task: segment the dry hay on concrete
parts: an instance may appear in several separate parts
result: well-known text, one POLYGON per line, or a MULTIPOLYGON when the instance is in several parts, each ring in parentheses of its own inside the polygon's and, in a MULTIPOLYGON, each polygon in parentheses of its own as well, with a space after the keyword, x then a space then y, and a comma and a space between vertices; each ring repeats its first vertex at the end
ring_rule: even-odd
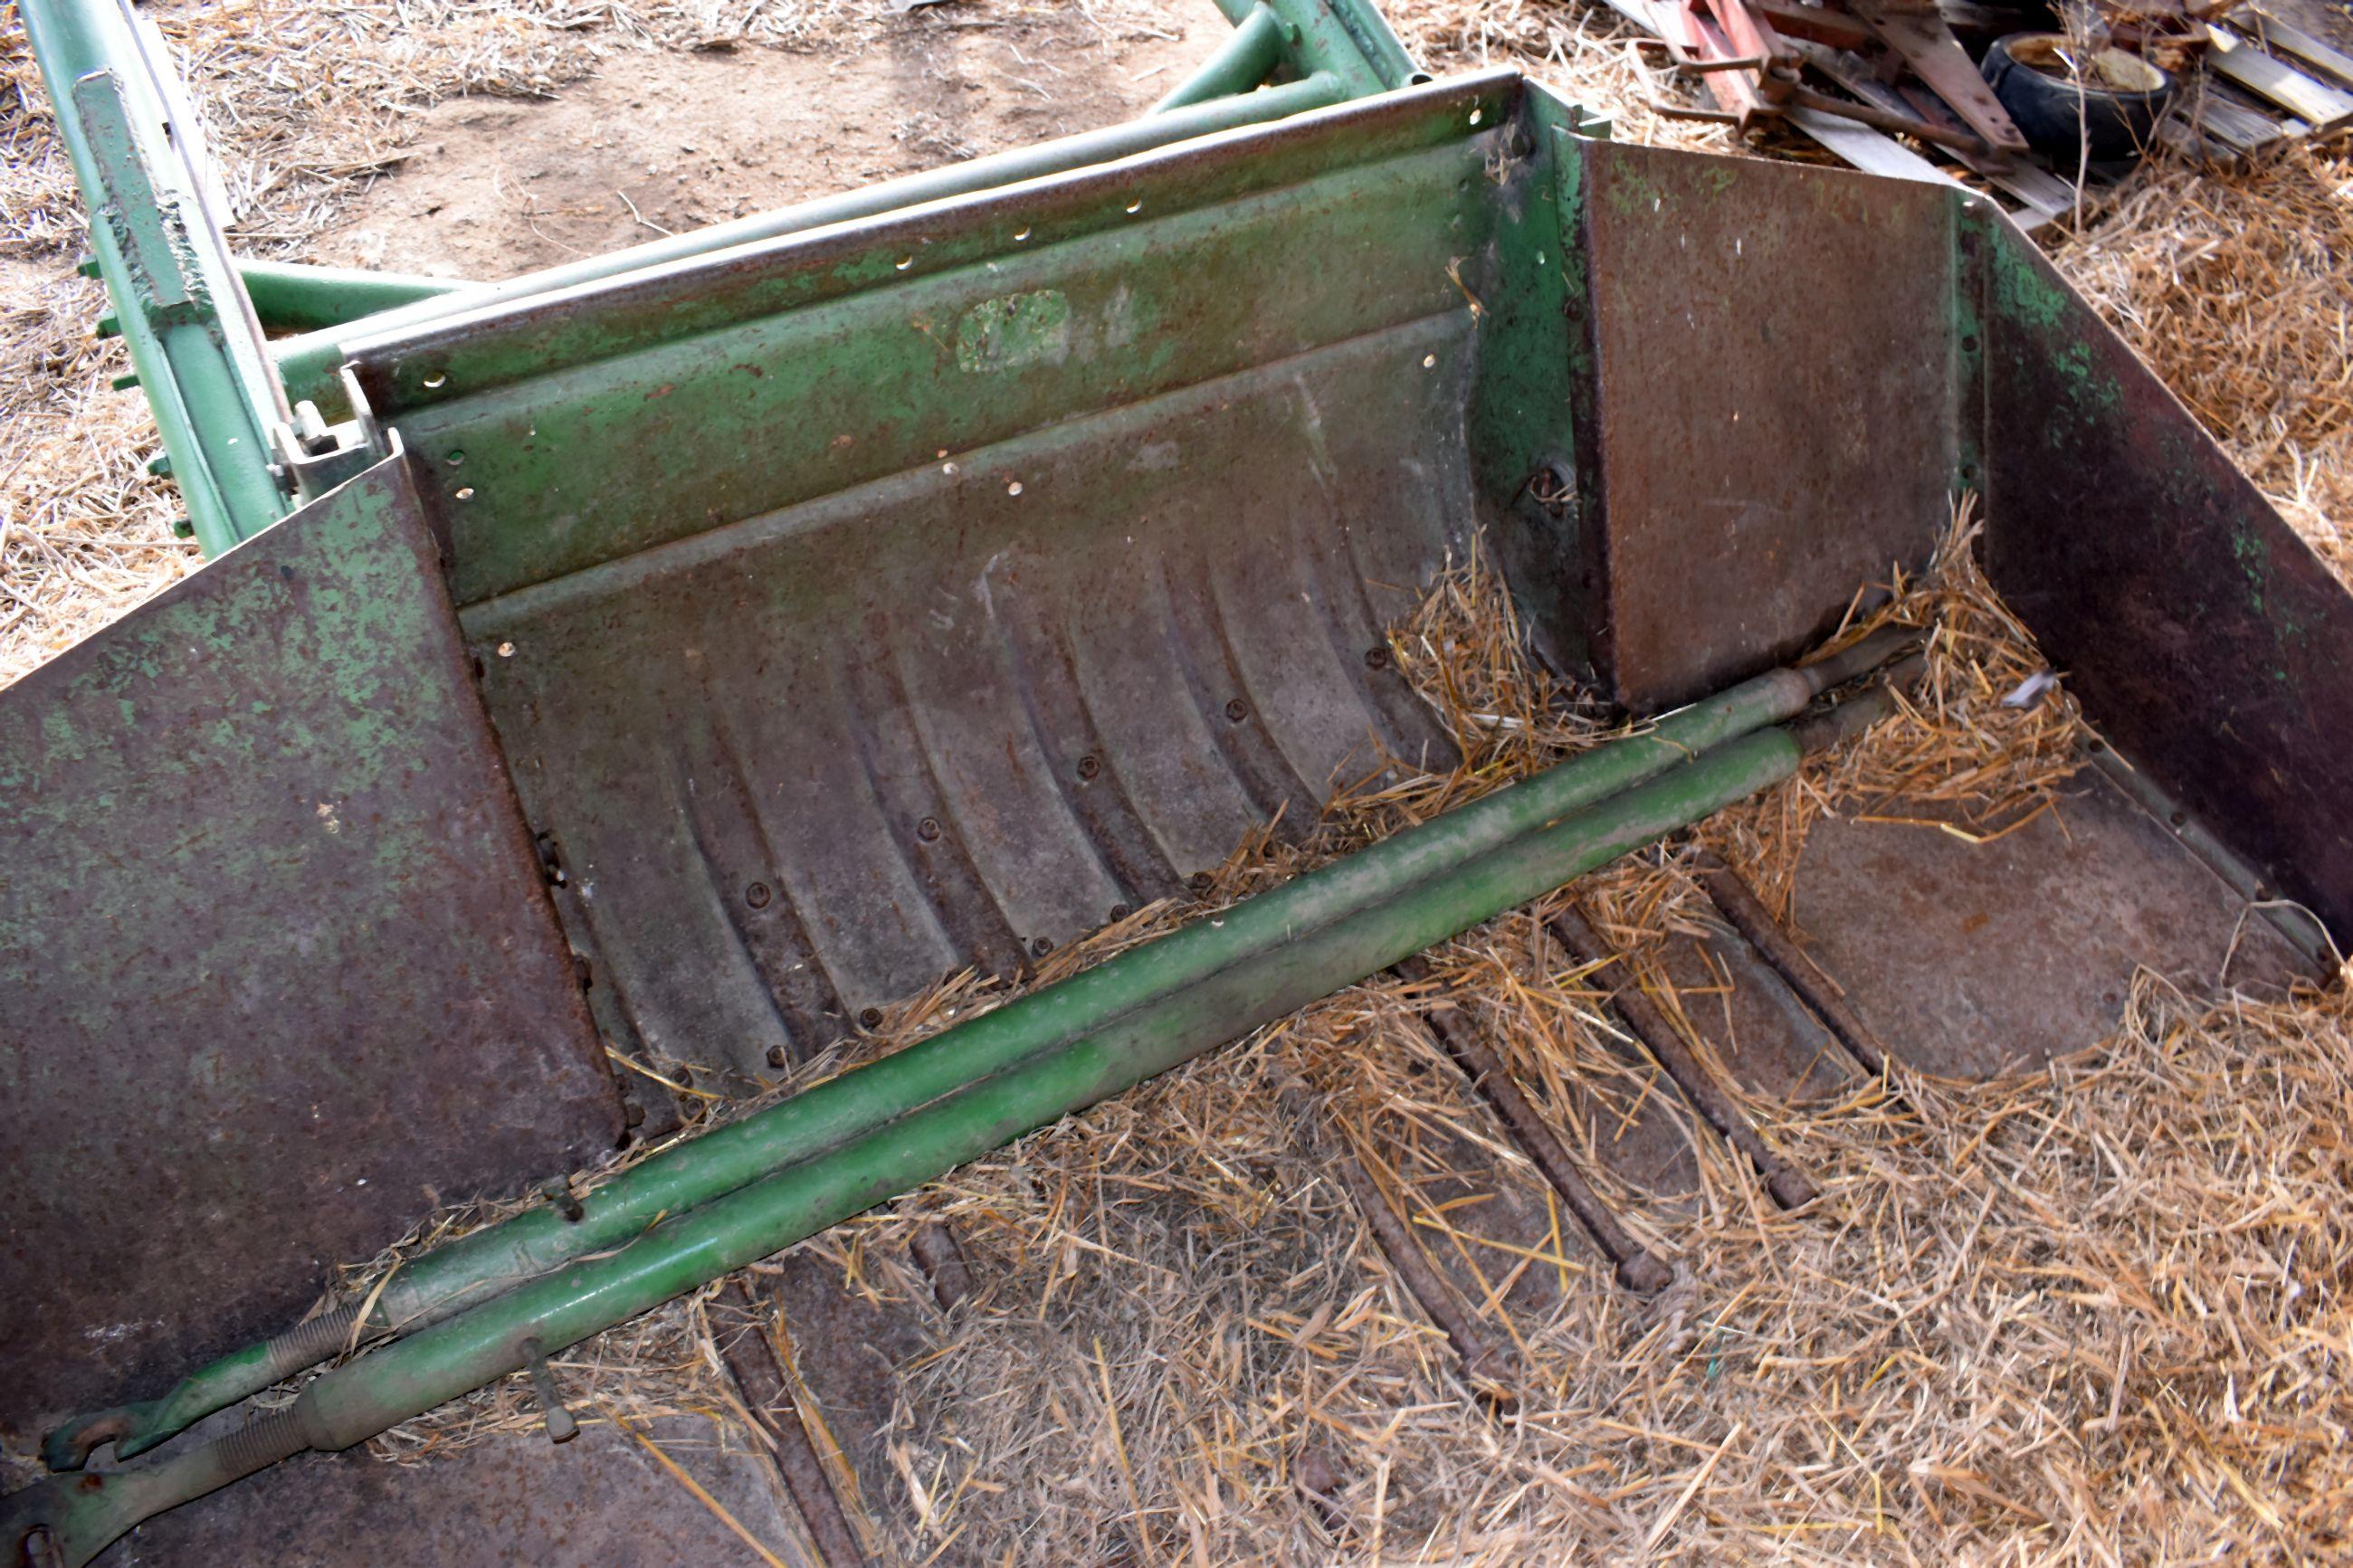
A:
MULTIPOLYGON (((1621 1045, 1592 979, 1542 936, 1542 908, 1509 913, 1431 953, 1444 985, 1588 1165, 1641 1102, 1672 1117, 1697 1161, 1697 1191, 1664 1200, 1600 1178, 1631 1230, 1677 1268, 1675 1283, 1650 1301, 1624 1293, 1566 1219, 1537 1247, 1503 1245, 1461 1223, 1483 1194, 1546 1211, 1548 1191, 1497 1130, 1393 978, 1361 984, 803 1244, 857 1292, 920 1323, 931 1347, 904 1368, 886 1445, 898 1489, 858 1511, 891 1560, 1527 1563, 1626 1559, 1979 1562, 2306 1561, 2348 1545, 2347 1223, 2353 1024, 2343 986, 2282 1003, 2190 996, 2147 972, 2134 978, 2123 1026, 2094 1049, 1983 1083, 1864 1079, 1826 1100, 1750 1105, 1762 1125, 1824 1188, 1816 1205, 1787 1215, 1621 1045), (1501 1407, 1472 1388, 1329 1173, 1342 1147, 1372 1169, 1523 1372, 1517 1404, 1501 1407), (906 1253, 914 1227, 944 1218, 957 1228, 979 1292, 944 1315, 906 1253)), ((2043 806, 2076 759, 2081 723, 2062 689, 2020 709, 1998 701, 2042 664, 1975 572, 1961 526, 1928 574, 1856 625, 1921 625, 1930 669, 1904 712, 1767 795, 1577 884, 1597 922, 1637 956, 1706 907, 1688 874, 1699 842, 1743 863, 1771 897, 1783 837, 1915 789, 1990 832, 2043 806)), ((1036 980, 1055 979, 1378 834, 1607 738, 1595 711, 1528 659, 1500 584, 1473 563, 1446 577, 1391 647, 1462 742, 1461 769, 1351 795, 1301 846, 1266 837, 1242 847, 1206 900, 1156 904, 1047 962, 1036 980)), ((700 1411, 730 1426, 701 1298, 568 1352, 558 1363, 589 1418, 700 1411)), ((520 1377, 399 1430, 378 1449, 406 1458, 537 1421, 520 1377)), ((891 1012, 882 1027, 802 1082, 1019 994, 967 975, 891 1012)))

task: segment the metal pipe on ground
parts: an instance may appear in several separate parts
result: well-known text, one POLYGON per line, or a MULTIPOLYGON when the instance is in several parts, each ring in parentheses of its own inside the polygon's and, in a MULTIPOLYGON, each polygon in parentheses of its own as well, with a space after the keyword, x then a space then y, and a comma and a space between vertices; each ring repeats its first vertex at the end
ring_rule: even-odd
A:
POLYGON ((1574 900, 1554 915, 1549 924, 1556 940, 1579 963, 1599 969, 1617 963, 1622 978, 1610 994, 1610 1003, 1651 1055, 1662 1065, 1687 1100, 1725 1140, 1755 1165, 1778 1205, 1787 1209, 1800 1207, 1819 1194, 1807 1174, 1766 1142, 1737 1101, 1719 1084, 1662 1013, 1642 992, 1621 961, 1623 957, 1602 936, 1574 900))
POLYGON ((937 1304, 943 1312, 952 1312, 974 1293, 974 1282, 953 1226, 946 1221, 930 1221, 919 1226, 910 1239, 910 1251, 930 1283, 937 1304))
MULTIPOLYGON (((1800 1207, 1819 1194, 1811 1178, 1765 1141, 1745 1111, 1715 1078, 1660 1009, 1644 995, 1630 972, 1611 996, 1611 1003, 1700 1113, 1758 1170, 1777 1205, 1787 1210, 1800 1207)), ((1823 713, 1810 715, 1788 727, 1807 753, 1826 750, 1855 735, 1894 710, 1891 689, 1913 682, 1925 666, 1916 652, 1897 661, 1873 687, 1823 713)), ((1573 900, 1548 922, 1555 937, 1578 961, 1599 968, 1620 959, 1573 900)), ((1825 689, 1855 674, 1854 668, 1825 669, 1833 661, 1825 660, 1811 668, 1823 670, 1825 689)), ((1911 634, 1879 634, 1900 643, 1911 634)))
MULTIPOLYGON (((0 1543, 19 1551, 31 1543, 68 1568, 79 1568, 137 1522, 307 1449, 341 1450, 703 1284, 746 1266, 1036 1129, 1250 1031, 1792 775, 1811 745, 1841 739, 1848 725, 1814 723, 1752 730, 1585 807, 1548 816, 1465 861, 1440 853, 1469 806, 1257 899, 1123 956, 1162 960, 1190 932, 1230 933, 1247 911, 1306 883, 1326 890, 1361 860, 1390 847, 1392 867, 1427 867, 1375 900, 1321 910, 1321 920, 1261 933, 1260 945, 1209 973, 1115 1009, 1077 1037, 1049 1046, 702 1205, 669 1215, 618 1249, 576 1261, 311 1379, 295 1402, 214 1443, 139 1467, 49 1480, 0 1501, 0 1543)), ((926 1045, 968 1062, 969 1040, 994 1018, 1041 1004, 1048 1019, 1108 964, 934 1037, 926 1045)), ((1660 745, 1656 732, 1588 753, 1584 761, 1660 745)), ((832 1081, 849 1084, 924 1046, 832 1081)))
MULTIPOLYGON (((1672 1280, 1672 1269, 1631 1237, 1580 1173, 1568 1152, 1528 1100, 1499 1057, 1458 1014, 1424 1001, 1421 1014, 1458 1067, 1495 1109, 1515 1142, 1535 1164, 1615 1268, 1616 1278, 1627 1289, 1647 1293, 1662 1288, 1672 1280)), ((1397 973, 1418 984, 1430 984, 1435 974, 1427 962, 1416 955, 1394 966, 1397 973)))
MULTIPOLYGON (((1788 935, 1741 877, 1712 852, 1703 850, 1699 858, 1702 882, 1717 909, 1827 1026, 1863 1070, 1884 1079, 1890 1055, 1875 1032, 1845 1003, 1841 989, 1788 935)), ((1915 652, 1890 663, 1874 696, 1884 703, 1888 689, 1912 684, 1926 669, 1925 654, 1915 652)), ((1813 721, 1839 722, 1836 713, 1813 721)))
POLYGON ((416 1258, 388 1280, 362 1323, 357 1307, 327 1314, 201 1368, 161 1398, 82 1415, 49 1435, 43 1458, 53 1470, 77 1469, 98 1445, 113 1440, 118 1459, 136 1457, 201 1418, 353 1345, 422 1328, 464 1306, 588 1254, 625 1246, 665 1215, 678 1215, 766 1175, 785 1163, 818 1156, 971 1081, 1077 1039, 1151 1001, 1198 984, 1247 957, 1356 907, 1380 902, 1539 827, 1665 773, 1715 746, 1799 715, 1812 700, 1894 657, 1910 635, 1877 637, 1801 669, 1777 669, 1661 719, 1651 729, 1584 753, 1231 909, 1219 922, 1198 921, 1094 968, 622 1171, 565 1209, 537 1208, 416 1258))
POLYGON ((764 1307, 740 1281, 731 1283, 719 1300, 739 1318, 741 1331, 721 1345, 721 1354, 744 1397, 747 1414, 769 1441, 772 1458, 826 1568, 862 1568, 867 1557, 843 1510, 804 1424, 767 1327, 775 1306, 764 1307))

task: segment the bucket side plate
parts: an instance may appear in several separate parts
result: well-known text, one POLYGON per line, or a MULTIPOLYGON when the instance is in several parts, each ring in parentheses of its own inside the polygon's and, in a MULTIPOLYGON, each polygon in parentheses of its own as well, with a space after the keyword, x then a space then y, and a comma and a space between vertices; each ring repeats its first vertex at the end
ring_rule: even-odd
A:
POLYGON ((2286 896, 2310 908, 2344 943, 2353 933, 2353 792, 2345 759, 2353 740, 2353 597, 2178 401, 2030 244, 2008 226, 1989 226, 1982 285, 1986 339, 1986 564, 1994 584, 2030 627, 2110 742, 2251 866, 2269 896, 2286 896))
POLYGON ((479 698, 406 463, 395 457, 259 535, 0 694, 0 1091, 14 1114, 0 1151, 0 1298, 16 1304, 0 1359, 0 1421, 22 1435, 61 1408, 151 1392, 160 1378, 290 1321, 313 1300, 327 1264, 372 1255, 433 1205, 559 1169, 617 1134, 614 1095, 479 698))
POLYGON ((1947 522, 1958 459, 1952 201, 1943 188, 1823 169, 1584 140, 1570 206, 1583 235, 1588 299, 1570 301, 1590 333, 1588 405, 1599 438, 1583 444, 1585 503, 1599 595, 1594 658, 1620 700, 1640 711, 1672 707, 1794 656, 1836 625, 1858 589, 1926 560, 1947 522))

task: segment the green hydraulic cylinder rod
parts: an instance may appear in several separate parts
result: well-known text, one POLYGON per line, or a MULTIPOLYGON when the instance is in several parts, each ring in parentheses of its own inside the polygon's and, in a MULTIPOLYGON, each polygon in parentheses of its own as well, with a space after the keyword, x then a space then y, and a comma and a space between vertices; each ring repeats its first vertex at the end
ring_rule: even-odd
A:
POLYGON ((1261 5, 1273 9, 1282 27, 1286 56, 1302 73, 1310 68, 1331 70, 1341 78, 1352 97, 1390 89, 1429 79, 1416 65, 1383 14, 1370 0, 1214 0, 1220 11, 1239 28, 1261 5))
MULTIPOLYGON (((1162 990, 1069 1040, 1015 1061, 701 1206, 664 1217, 629 1243, 509 1290, 312 1380, 294 1404, 204 1447, 127 1470, 51 1479, 0 1503, 0 1546, 32 1539, 69 1568, 86 1563, 135 1523, 303 1450, 343 1448, 773 1253, 1036 1129, 1181 1063, 1792 775, 1808 751, 1887 710, 1883 688, 1820 726, 1754 730, 1598 802, 1543 819, 1463 860, 1436 868, 1377 899, 1315 910, 1194 984, 1162 990)), ((944 1032, 927 1043, 953 1056, 1006 1008, 944 1032)), ((1040 1002, 1078 986, 1084 974, 1033 994, 1040 1002)), ((1426 837, 1451 816, 1391 839, 1426 837)), ((1128 954, 1168 948, 1182 931, 1128 954)), ((876 1071, 872 1066, 832 1081, 843 1084, 876 1071)))
POLYGON ((1145 1001, 1199 984, 1286 933, 1466 862, 1535 827, 1638 784, 1721 742, 1797 715, 1815 696, 1883 663, 1911 635, 1891 632, 1801 669, 1777 669, 1662 719, 1648 730, 1588 752, 1232 908, 1217 922, 1198 921, 1063 982, 645 1161, 579 1197, 578 1218, 568 1221, 554 1208, 534 1209, 417 1258, 391 1279, 363 1325, 354 1308, 322 1316, 198 1370, 160 1399, 83 1415, 50 1435, 43 1455, 52 1469, 77 1468, 98 1444, 112 1439, 121 1459, 149 1450, 196 1420, 355 1343, 419 1327, 465 1304, 591 1253, 624 1244, 661 1215, 680 1213, 741 1187, 786 1162, 837 1145, 968 1081, 1082 1035, 1145 1001))

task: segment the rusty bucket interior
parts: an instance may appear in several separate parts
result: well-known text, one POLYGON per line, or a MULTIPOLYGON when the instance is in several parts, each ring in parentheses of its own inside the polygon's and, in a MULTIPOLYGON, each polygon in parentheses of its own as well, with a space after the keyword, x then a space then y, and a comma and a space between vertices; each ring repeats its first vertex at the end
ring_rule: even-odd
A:
MULTIPOLYGON (((1860 592, 1926 563, 1966 494, 1983 506, 1983 561, 2124 765, 2092 779, 2073 833, 1979 856, 1842 823, 1819 838, 1817 956, 1930 1069, 1978 1072, 1983 1008, 2052 1052, 2091 1043, 2115 1005, 2078 961, 2093 946, 2206 954, 2256 907, 2296 902, 2341 932, 2353 923, 2353 818, 2327 799, 2353 721, 2353 611, 2324 569, 2185 413, 1995 210, 1954 188, 1613 143, 1544 88, 1502 71, 1421 85, 1087 167, 347 338, 338 408, 371 431, 373 464, 0 697, 1 918, 26 940, 0 943, 9 1055, 12 1297, 47 1301, 0 1355, 0 1420, 14 1436, 168 1377, 301 1313, 328 1260, 365 1258, 441 1198, 505 1187, 680 1124, 681 1094, 753 1092, 960 968, 1008 974, 1215 870, 1256 832, 1303 833, 1335 793, 1451 763, 1448 733, 1395 667, 1388 638, 1439 572, 1479 551, 1504 576, 1543 661, 1635 716, 1667 711, 1792 659, 1842 621, 1860 592), (1977 911, 1993 921, 1908 945, 1902 934, 1977 911), (2063 887, 2109 912, 2061 919, 2063 887)), ((2256 921, 2250 962, 2295 973, 2317 952, 2256 921)), ((213 1501, 148 1527, 220 1544, 213 1501)))

